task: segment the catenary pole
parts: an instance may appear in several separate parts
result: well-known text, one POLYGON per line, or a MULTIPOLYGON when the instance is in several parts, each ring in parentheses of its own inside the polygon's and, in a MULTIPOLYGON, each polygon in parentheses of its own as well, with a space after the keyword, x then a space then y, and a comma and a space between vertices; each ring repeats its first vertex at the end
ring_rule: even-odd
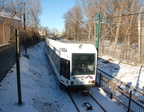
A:
MULTIPOLYGON (((95 44, 97 51, 97 66, 98 64, 98 55, 99 45, 100 31, 100 14, 99 12, 96 16, 96 36, 95 34, 96 38, 96 46, 95 44)), ((96 79, 94 80, 97 80, 97 76, 96 79)), ((96 72, 97 74, 97 69, 96 72)))
POLYGON ((99 44, 100 32, 100 13, 98 13, 96 17, 96 46, 97 52, 99 48, 99 44))

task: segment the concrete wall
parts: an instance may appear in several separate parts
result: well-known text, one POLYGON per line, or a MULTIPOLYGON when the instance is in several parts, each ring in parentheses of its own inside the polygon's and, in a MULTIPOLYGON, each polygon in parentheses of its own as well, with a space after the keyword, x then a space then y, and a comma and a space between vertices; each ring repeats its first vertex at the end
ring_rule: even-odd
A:
POLYGON ((0 46, 0 83, 6 75, 7 73, 12 67, 15 63, 16 60, 15 55, 16 54, 15 51, 15 44, 5 44, 7 45, 0 46))

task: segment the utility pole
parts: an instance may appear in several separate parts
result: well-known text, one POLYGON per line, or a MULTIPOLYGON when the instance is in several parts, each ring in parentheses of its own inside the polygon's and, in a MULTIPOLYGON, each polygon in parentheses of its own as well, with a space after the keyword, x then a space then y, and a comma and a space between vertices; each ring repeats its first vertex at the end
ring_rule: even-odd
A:
POLYGON ((99 48, 99 44, 100 32, 100 13, 98 13, 96 17, 96 46, 97 52, 99 48))
POLYGON ((25 55, 24 56, 28 58, 29 58, 28 54, 27 53, 27 43, 26 30, 26 18, 25 14, 26 16, 25 12, 26 14, 25 7, 26 3, 24 2, 17 2, 17 4, 23 4, 24 6, 23 5, 24 9, 23 14, 23 19, 24 33, 24 40, 25 46, 24 47, 25 51, 25 55))
POLYGON ((23 2, 24 6, 23 21, 24 23, 24 33, 25 45, 25 55, 27 55, 27 43, 26 39, 27 41, 26 36, 26 24, 25 11, 25 2, 23 2))

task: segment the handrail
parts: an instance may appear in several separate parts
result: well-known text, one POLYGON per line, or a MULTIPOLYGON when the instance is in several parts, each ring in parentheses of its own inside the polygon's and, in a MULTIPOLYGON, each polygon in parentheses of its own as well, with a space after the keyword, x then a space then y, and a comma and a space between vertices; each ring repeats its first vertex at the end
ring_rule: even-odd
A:
POLYGON ((113 79, 125 86, 129 88, 134 91, 135 91, 141 95, 143 95, 144 97, 144 94, 136 89, 132 87, 131 87, 127 84, 112 76, 98 68, 96 69, 99 70, 101 72, 102 72, 113 79))

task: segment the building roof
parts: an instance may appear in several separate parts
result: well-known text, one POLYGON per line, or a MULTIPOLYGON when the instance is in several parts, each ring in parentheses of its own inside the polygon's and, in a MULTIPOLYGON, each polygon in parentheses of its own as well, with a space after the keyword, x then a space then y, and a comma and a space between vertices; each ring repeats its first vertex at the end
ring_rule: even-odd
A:
MULTIPOLYGON (((13 17, 12 16, 12 14, 16 13, 15 12, 5 8, 4 8, 0 10, 0 17, 9 18, 13 17)), ((13 19, 18 20, 20 20, 21 22, 21 20, 16 14, 13 18, 13 19)))

